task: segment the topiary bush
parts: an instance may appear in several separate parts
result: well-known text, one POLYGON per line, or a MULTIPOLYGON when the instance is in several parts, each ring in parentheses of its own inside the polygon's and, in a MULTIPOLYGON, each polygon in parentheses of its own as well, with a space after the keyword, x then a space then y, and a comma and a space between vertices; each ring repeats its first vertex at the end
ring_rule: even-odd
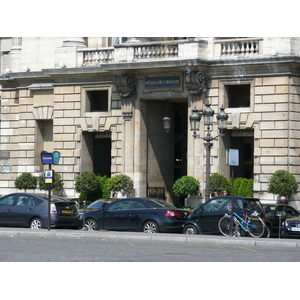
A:
POLYGON ((292 174, 287 171, 283 170, 278 170, 271 176, 267 191, 268 193, 284 195, 289 196, 293 194, 297 193, 298 183, 297 183, 295 178, 292 174))
POLYGON ((226 190, 228 195, 232 194, 231 193, 231 183, 224 175, 217 173, 210 176, 210 190, 213 192, 217 192, 219 195, 222 190, 226 190))
POLYGON ((93 201, 100 198, 100 187, 99 180, 96 174, 91 171, 84 171, 76 177, 75 184, 75 188, 76 192, 80 193, 80 198, 83 199, 93 201))
POLYGON ((198 195, 199 193, 200 188, 200 184, 198 180, 191 176, 183 176, 175 181, 172 188, 173 191, 176 196, 183 196, 187 197, 188 195, 193 196, 198 195))
POLYGON ((16 188, 20 190, 25 190, 25 194, 28 189, 32 189, 32 190, 36 189, 37 185, 37 178, 30 173, 26 172, 23 172, 21 175, 16 178, 14 183, 16 188))
POLYGON ((107 183, 107 187, 109 191, 113 191, 117 192, 121 190, 122 189, 124 189, 125 193, 131 193, 133 190, 133 180, 128 176, 124 174, 117 174, 108 179, 107 183))
MULTIPOLYGON (((57 192, 63 189, 64 184, 63 182, 60 174, 56 172, 54 172, 54 183, 52 183, 52 190, 57 192)), ((48 189, 48 185, 49 184, 45 183, 45 174, 43 173, 42 172, 38 178, 38 186, 40 190, 43 190, 47 191, 48 189)))

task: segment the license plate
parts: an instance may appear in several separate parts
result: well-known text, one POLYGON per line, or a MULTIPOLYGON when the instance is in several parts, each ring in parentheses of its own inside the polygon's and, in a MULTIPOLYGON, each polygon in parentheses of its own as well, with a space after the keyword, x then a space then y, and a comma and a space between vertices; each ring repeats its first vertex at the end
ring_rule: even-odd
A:
POLYGON ((252 220, 258 220, 258 218, 253 218, 252 216, 252 220))
POLYGON ((292 230, 290 231, 300 231, 300 228, 293 227, 289 228, 292 230))
POLYGON ((72 214, 72 210, 62 210, 62 213, 68 214, 72 214))

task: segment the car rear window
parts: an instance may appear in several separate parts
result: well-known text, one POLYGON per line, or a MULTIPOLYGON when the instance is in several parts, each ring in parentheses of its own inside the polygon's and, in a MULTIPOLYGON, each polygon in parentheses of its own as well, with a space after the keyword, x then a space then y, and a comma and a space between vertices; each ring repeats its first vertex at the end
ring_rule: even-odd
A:
POLYGON ((171 204, 163 200, 155 199, 148 199, 147 203, 150 207, 157 208, 174 208, 176 207, 171 204))

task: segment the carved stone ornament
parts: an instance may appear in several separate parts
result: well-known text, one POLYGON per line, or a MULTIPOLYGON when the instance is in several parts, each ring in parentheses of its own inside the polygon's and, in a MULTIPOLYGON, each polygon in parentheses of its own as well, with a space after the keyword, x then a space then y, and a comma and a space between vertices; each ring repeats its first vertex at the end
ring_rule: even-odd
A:
POLYGON ((188 71, 186 74, 185 78, 186 80, 186 86, 188 91, 190 95, 196 95, 200 94, 203 90, 206 90, 207 84, 206 76, 203 74, 197 71, 188 71))
POLYGON ((136 86, 136 82, 135 78, 129 75, 125 74, 121 75, 117 75, 115 78, 115 83, 117 92, 121 98, 125 98, 129 96, 133 93, 135 92, 136 86))

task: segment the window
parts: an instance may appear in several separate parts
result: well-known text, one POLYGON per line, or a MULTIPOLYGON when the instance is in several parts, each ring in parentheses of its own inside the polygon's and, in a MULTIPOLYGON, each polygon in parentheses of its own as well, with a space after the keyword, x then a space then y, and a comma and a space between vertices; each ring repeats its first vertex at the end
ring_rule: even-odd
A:
POLYGON ((96 114, 104 115, 108 115, 112 107, 111 101, 112 95, 112 82, 111 84, 101 85, 100 84, 91 86, 82 86, 82 97, 81 108, 83 116, 90 116, 96 114))
POLYGON ((14 202, 15 198, 15 196, 8 196, 0 200, 0 206, 12 206, 14 202))
POLYGON ((246 107, 250 107, 250 84, 244 84, 240 85, 226 85, 225 88, 226 93, 228 101, 228 107, 231 108, 246 107))
POLYGON ((87 94, 87 111, 92 112, 107 112, 108 110, 108 90, 99 90, 97 91, 87 91, 86 96, 87 94))

